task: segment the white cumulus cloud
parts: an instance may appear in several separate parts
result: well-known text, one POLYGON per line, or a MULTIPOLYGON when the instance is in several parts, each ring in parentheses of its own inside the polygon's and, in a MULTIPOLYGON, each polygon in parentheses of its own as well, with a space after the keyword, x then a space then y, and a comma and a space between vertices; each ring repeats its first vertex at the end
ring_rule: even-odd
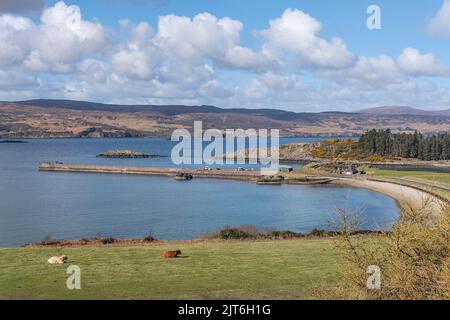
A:
POLYGON ((70 70, 69 63, 78 61, 83 55, 98 52, 106 45, 106 34, 103 26, 99 23, 86 21, 82 19, 79 6, 68 6, 62 1, 43 11, 40 25, 27 18, 5 14, 0 16, 0 43, 2 50, 0 50, 0 64, 11 64, 24 62, 25 66, 33 71, 43 71, 66 72, 70 70))
POLYGON ((302 11, 298 10, 287 9, 280 18, 270 21, 270 25, 269 29, 262 31, 263 36, 269 41, 269 45, 277 50, 282 49, 297 55, 302 60, 306 63, 315 66, 329 68, 344 68, 350 66, 354 61, 354 56, 348 50, 346 45, 342 39, 335 37, 329 40, 323 38, 319 35, 322 28, 321 23, 311 16, 302 11))
POLYGON ((260 67, 268 66, 272 63, 264 54, 255 52, 250 48, 241 46, 240 41, 240 35, 244 25, 239 21, 226 17, 219 19, 215 16, 208 13, 203 13, 197 15, 192 18, 171 15, 160 17, 158 25, 158 31, 155 37, 154 42, 165 54, 175 56, 179 59, 189 63, 202 63, 205 59, 211 59, 220 65, 230 67, 256 69, 260 67))
MULTIPOLYGON (((82 20, 80 9, 78 6, 69 6, 62 2, 57 2, 55 6, 44 10, 41 18, 42 24, 39 25, 35 35, 33 46, 35 54, 34 59, 51 68, 55 66, 57 71, 59 65, 76 61, 85 54, 100 51, 106 44, 106 36, 104 28, 100 23, 82 20)), ((28 63, 29 67, 33 69, 35 64, 28 63)), ((65 71, 64 67, 61 71, 65 71)))
MULTIPOLYGON (((271 107, 302 111, 361 109, 361 105, 392 104, 407 104, 411 100, 416 105, 445 104, 450 94, 443 78, 436 83, 430 78, 450 76, 450 69, 431 52, 410 47, 405 48, 397 58, 385 54, 360 56, 351 52, 344 41, 337 37, 323 37, 323 24, 307 13, 294 9, 286 9, 282 15, 270 20, 265 30, 255 30, 251 46, 243 40, 244 23, 229 17, 219 17, 207 12, 188 17, 171 14, 159 17, 158 21, 139 21, 119 20, 119 29, 104 26, 98 21, 84 19, 80 8, 61 1, 43 10, 39 21, 11 14, 0 14, 0 100, 21 100, 32 96, 94 100, 118 103, 191 104, 215 104, 222 107, 271 107)), ((447 0, 430 25, 430 30, 442 34, 446 27, 449 0, 447 0)))
POLYGON ((442 63, 431 53, 422 54, 419 50, 409 47, 404 50, 397 60, 397 63, 400 69, 406 73, 415 76, 445 76, 450 75, 450 68, 442 63))
POLYGON ((35 26, 31 19, 6 14, 0 16, 0 66, 5 66, 18 63, 25 59, 31 48, 30 43, 35 26))

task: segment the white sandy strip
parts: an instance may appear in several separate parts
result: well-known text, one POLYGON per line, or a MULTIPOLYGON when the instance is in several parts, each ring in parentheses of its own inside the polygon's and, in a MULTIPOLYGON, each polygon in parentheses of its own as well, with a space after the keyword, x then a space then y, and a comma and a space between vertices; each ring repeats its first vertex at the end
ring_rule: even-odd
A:
POLYGON ((427 192, 423 191, 410 187, 399 185, 394 183, 374 181, 367 180, 347 179, 340 179, 336 182, 339 184, 343 184, 356 187, 369 189, 375 191, 388 195, 396 200, 401 203, 407 203, 416 206, 424 207, 425 206, 432 206, 433 211, 438 210, 439 212, 442 205, 442 201, 435 198, 427 192))

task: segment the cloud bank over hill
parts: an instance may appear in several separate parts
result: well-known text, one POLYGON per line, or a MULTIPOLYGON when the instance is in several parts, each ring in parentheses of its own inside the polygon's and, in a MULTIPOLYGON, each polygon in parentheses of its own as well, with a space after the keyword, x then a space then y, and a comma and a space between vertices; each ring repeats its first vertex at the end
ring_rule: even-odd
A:
MULTIPOLYGON (((0 8, 0 100, 21 100, 38 97, 78 99, 117 103, 186 104, 212 104, 224 107, 276 107, 297 111, 348 110, 377 105, 411 105, 429 107, 449 107, 450 89, 440 79, 450 76, 450 68, 431 52, 422 52, 413 46, 407 47, 397 56, 383 54, 374 56, 358 55, 345 40, 335 36, 326 36, 324 23, 300 9, 286 9, 281 16, 269 20, 264 29, 254 31, 255 44, 250 45, 242 40, 245 23, 227 16, 221 17, 205 12, 189 17, 172 14, 160 16, 154 28, 148 21, 120 20, 118 28, 107 26, 98 20, 88 20, 83 17, 81 8, 61 1, 50 7, 44 8, 38 20, 27 17, 23 12, 40 9, 40 1, 28 1, 22 3, 24 7, 14 7, 13 2, 4 1, 0 8)), ((446 24, 450 19, 450 1, 445 2, 428 27, 430 33, 444 35, 449 28, 446 24)))

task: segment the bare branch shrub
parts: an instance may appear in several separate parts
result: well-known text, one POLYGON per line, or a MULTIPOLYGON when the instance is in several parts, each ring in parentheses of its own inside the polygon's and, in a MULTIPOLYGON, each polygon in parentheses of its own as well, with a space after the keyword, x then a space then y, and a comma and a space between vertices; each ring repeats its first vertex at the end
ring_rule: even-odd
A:
POLYGON ((322 298, 339 299, 423 300, 450 299, 450 205, 431 199, 427 199, 419 206, 408 203, 402 203, 402 213, 398 222, 391 231, 380 235, 355 236, 353 232, 358 225, 357 218, 345 210, 337 210, 340 220, 340 232, 335 239, 335 249, 338 254, 340 262, 340 279, 335 288, 320 290, 318 295, 322 298), (380 290, 370 290, 367 286, 367 280, 369 276, 366 272, 369 266, 378 266, 381 270, 382 285, 380 290))

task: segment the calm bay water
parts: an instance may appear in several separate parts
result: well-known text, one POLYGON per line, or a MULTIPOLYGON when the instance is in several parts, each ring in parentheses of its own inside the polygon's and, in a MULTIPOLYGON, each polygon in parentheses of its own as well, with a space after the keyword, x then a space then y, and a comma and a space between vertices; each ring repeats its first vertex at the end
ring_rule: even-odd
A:
MULTIPOLYGON (((335 217, 334 207, 363 208, 363 228, 380 229, 389 228, 398 216, 399 210, 395 201, 387 196, 369 190, 321 186, 259 186, 244 182, 197 179, 187 183, 161 177, 109 175, 100 174, 64 173, 38 172, 38 163, 53 160, 69 163, 124 165, 137 166, 173 166, 169 158, 151 159, 98 159, 95 154, 114 149, 127 149, 169 156, 174 143, 163 139, 92 139, 88 140, 68 139, 47 140, 37 139, 25 144, 0 144, 0 247, 21 245, 25 243, 41 241, 47 233, 55 239, 72 239, 99 235, 125 238, 144 237, 151 231, 159 239, 190 239, 225 226, 249 224, 264 228, 287 229, 298 232, 307 232, 315 228, 326 229, 335 217)), ((317 140, 313 139, 282 139, 281 143, 317 140)))

